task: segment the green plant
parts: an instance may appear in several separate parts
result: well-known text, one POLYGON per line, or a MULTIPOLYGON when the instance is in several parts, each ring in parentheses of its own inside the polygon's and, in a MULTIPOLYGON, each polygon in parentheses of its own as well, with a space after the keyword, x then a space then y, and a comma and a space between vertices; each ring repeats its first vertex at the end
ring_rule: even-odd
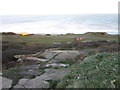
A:
POLYGON ((59 83, 59 81, 49 80, 46 81, 49 82, 50 86, 49 84, 49 89, 55 89, 57 84, 59 83))
POLYGON ((19 66, 15 66, 11 68, 6 70, 2 70, 3 75, 1 76, 9 78, 13 80, 13 83, 11 84, 16 85, 18 83, 19 79, 23 78, 23 77, 20 73, 21 69, 20 71, 19 66))
POLYGON ((72 64, 76 63, 76 59, 72 59, 68 58, 66 59, 64 59, 60 61, 60 63, 72 65, 72 64))
POLYGON ((64 88, 115 88, 119 87, 120 78, 119 80, 118 77, 119 79, 118 70, 118 53, 108 53, 102 52, 104 53, 98 53, 94 55, 90 56, 89 57, 84 59, 84 61, 77 65, 75 64, 74 66, 74 64, 69 68, 71 69, 70 73, 61 80, 60 83, 58 83, 57 87, 64 88))

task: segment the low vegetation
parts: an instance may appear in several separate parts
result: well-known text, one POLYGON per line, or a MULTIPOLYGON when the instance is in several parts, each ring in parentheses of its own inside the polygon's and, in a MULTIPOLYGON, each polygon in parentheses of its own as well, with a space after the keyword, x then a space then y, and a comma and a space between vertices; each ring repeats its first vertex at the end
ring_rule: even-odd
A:
POLYGON ((17 64, 16 61, 18 60, 13 57, 15 55, 30 54, 38 52, 43 50, 48 47, 43 46, 31 45, 26 45, 19 43, 15 42, 3 41, 2 44, 2 60, 3 68, 8 68, 17 64))
POLYGON ((23 76, 18 72, 22 71, 18 68, 20 67, 16 65, 16 66, 13 67, 8 69, 9 70, 3 70, 2 73, 3 71, 3 76, 13 80, 13 85, 16 85, 18 83, 19 79, 23 78, 23 76))
MULTIPOLYGON (((3 76, 14 80, 13 84, 15 85, 18 81, 19 79, 23 77, 23 76, 19 74, 20 70, 17 65, 19 64, 15 61, 18 61, 12 56, 19 54, 31 54, 36 53, 40 51, 44 51, 45 49, 54 48, 60 49, 63 50, 79 50, 84 52, 79 55, 73 59, 69 59, 61 60, 60 64, 61 63, 70 65, 64 68, 68 68, 71 70, 69 74, 65 76, 62 80, 58 81, 47 81, 50 82, 50 88, 118 88, 120 84, 120 77, 118 73, 118 65, 120 64, 118 61, 118 46, 119 44, 118 39, 118 35, 110 35, 106 33, 94 33, 88 32, 90 33, 82 34, 76 34, 56 35, 48 35, 50 34, 44 35, 35 35, 29 36, 9 35, 5 35, 7 34, 2 35, 2 61, 3 69, 7 69, 2 71, 4 72, 3 76), (83 40, 81 41, 75 41, 74 38, 75 36, 79 36, 83 38, 83 40)), ((44 68, 39 68, 38 71, 42 71, 47 68, 42 67, 44 68)), ((56 69, 62 68, 64 67, 53 67, 56 69)), ((35 76, 31 76, 31 78, 34 77, 35 76)), ((50 68, 54 68, 52 67, 47 67, 50 68)))
POLYGON ((57 84, 56 88, 118 88, 120 84, 120 78, 118 74, 118 53, 101 53, 97 54, 90 56, 87 58, 82 62, 77 65, 73 65, 69 68, 71 68, 71 72, 66 76, 57 84))

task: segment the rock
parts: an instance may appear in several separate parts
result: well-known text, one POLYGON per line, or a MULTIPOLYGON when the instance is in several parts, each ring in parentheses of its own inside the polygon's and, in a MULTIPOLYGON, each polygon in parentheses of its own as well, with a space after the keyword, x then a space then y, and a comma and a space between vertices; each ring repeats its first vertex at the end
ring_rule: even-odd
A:
POLYGON ((20 79, 18 84, 13 87, 15 88, 25 88, 24 84, 30 79, 26 79, 22 78, 24 79, 20 79))
POLYGON ((23 58, 21 59, 28 57, 40 57, 43 52, 43 51, 39 52, 35 53, 37 54, 31 54, 19 55, 14 55, 14 58, 23 58))
MULTIPOLYGON (((78 55, 80 54, 77 50, 71 51, 67 50, 65 51, 61 51, 62 53, 61 53, 54 58, 55 59, 72 59, 78 55)), ((56 52, 60 52, 60 51, 56 51, 56 52)))
POLYGON ((2 89, 2 77, 0 75, 0 90, 2 89))
MULTIPOLYGON (((35 57, 25 57, 23 58, 17 58, 19 59, 16 61, 20 62, 29 61, 27 62, 31 61, 32 63, 32 61, 37 62, 37 61, 44 62, 50 61, 47 59, 43 59, 35 57)), ((15 56, 14 55, 14 57, 15 57, 15 56)))
POLYGON ((22 71, 19 73, 24 76, 26 78, 31 78, 32 75, 32 77, 40 75, 44 73, 44 71, 39 72, 37 69, 40 67, 40 64, 35 64, 37 65, 23 65, 18 68, 22 71))
POLYGON ((40 72, 36 70, 27 70, 29 71, 24 71, 20 72, 20 74, 25 76, 32 75, 36 76, 41 75, 45 72, 40 72))
POLYGON ((1 79, 2 77, 2 88, 11 88, 12 82, 13 81, 7 78, 3 77, 0 76, 1 79))
POLYGON ((36 79, 32 79, 30 80, 26 83, 25 84, 24 86, 27 88, 49 88, 49 83, 46 81, 35 78, 36 79))
POLYGON ((16 59, 21 57, 21 55, 14 55, 14 59, 15 57, 16 59))
POLYGON ((23 60, 26 60, 37 61, 45 62, 49 60, 47 59, 42 59, 34 57, 27 57, 23 60))
POLYGON ((78 55, 80 53, 76 50, 56 50, 52 49, 54 50, 47 50, 41 53, 39 52, 35 54, 32 54, 28 55, 30 54, 26 55, 16 55, 13 57, 18 58, 18 61, 37 61, 46 62, 50 60, 55 59, 52 61, 57 61, 57 60, 70 58, 71 59, 78 55), (46 59, 38 58, 36 57, 39 56, 39 55, 45 58, 46 59))
POLYGON ((69 66, 69 64, 59 64, 59 66, 63 66, 64 67, 69 66))
POLYGON ((33 70, 38 69, 40 65, 38 64, 34 65, 23 65, 19 67, 20 69, 25 70, 31 70, 32 69, 33 70))
POLYGON ((41 55, 50 60, 51 59, 56 55, 57 55, 61 52, 48 51, 46 51, 41 55))
POLYGON ((69 70, 67 69, 45 69, 45 73, 42 75, 37 77, 43 80, 59 80, 63 78, 64 76, 68 74, 69 70))
POLYGON ((64 67, 69 66, 69 64, 65 64, 57 63, 59 64, 55 63, 51 63, 53 64, 46 64, 46 67, 52 66, 53 67, 64 67))
POLYGON ((76 50, 71 50, 73 51, 69 50, 51 50, 49 51, 45 51, 42 55, 48 59, 51 60, 50 63, 58 62, 60 60, 67 59, 71 58, 69 59, 73 59, 75 56, 79 55, 80 52, 76 50))
POLYGON ((13 87, 16 88, 49 88, 49 83, 46 81, 42 80, 38 78, 30 79, 24 79, 24 78, 18 81, 20 82, 18 84, 13 87))
POLYGON ((80 52, 76 50, 71 50, 73 51, 67 50, 62 50, 64 51, 60 50, 55 50, 54 52, 60 53, 57 55, 48 62, 50 63, 54 63, 62 61, 60 60, 69 59, 74 59, 78 54, 79 56, 80 52))

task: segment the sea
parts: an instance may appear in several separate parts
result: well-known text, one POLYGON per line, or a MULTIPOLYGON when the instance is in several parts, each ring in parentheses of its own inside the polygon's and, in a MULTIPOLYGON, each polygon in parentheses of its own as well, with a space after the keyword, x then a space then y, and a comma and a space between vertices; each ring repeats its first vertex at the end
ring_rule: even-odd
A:
POLYGON ((110 34, 118 34, 118 15, 116 14, 81 14, 79 15, 44 15, 46 16, 37 15, 35 16, 29 15, 5 16, 0 16, 0 24, 1 32, 24 32, 39 33, 44 33, 49 34, 47 33, 54 34, 59 34, 72 33, 79 34, 89 32, 106 32, 110 34))

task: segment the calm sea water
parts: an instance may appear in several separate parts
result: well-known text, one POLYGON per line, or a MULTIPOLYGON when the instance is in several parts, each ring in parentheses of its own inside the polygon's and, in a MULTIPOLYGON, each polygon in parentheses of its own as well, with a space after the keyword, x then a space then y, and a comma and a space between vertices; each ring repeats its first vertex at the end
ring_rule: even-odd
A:
POLYGON ((54 16, 56 15, 46 16, 0 16, 1 18, 1 23, 0 25, 16 24, 28 23, 31 22, 31 23, 45 21, 53 21, 62 22, 66 24, 75 24, 86 25, 89 26, 85 28, 97 29, 95 30, 99 29, 103 30, 106 29, 104 30, 108 29, 109 30, 110 28, 110 32, 107 32, 111 34, 116 34, 118 29, 118 18, 117 14, 83 14, 81 15, 60 15, 54 16))

